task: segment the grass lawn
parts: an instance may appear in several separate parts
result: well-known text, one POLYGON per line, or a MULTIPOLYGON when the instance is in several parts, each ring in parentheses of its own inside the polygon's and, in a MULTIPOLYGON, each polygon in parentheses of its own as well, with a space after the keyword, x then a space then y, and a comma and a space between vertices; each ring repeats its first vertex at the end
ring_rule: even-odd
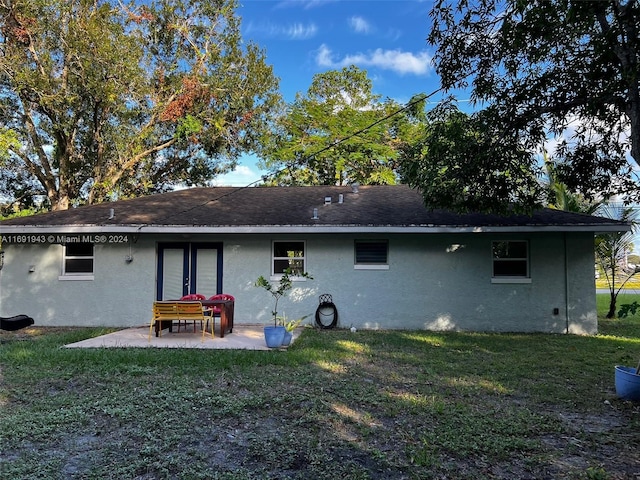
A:
POLYGON ((601 320, 601 334, 589 337, 535 334, 438 333, 418 331, 357 332, 307 329, 288 351, 259 352, 208 350, 112 349, 63 349, 61 345, 104 333, 99 329, 34 329, 0 334, 0 470, 3 479, 292 479, 625 479, 640 476, 640 406, 615 397, 613 366, 619 364, 636 366, 640 358, 640 315, 622 320, 601 320))

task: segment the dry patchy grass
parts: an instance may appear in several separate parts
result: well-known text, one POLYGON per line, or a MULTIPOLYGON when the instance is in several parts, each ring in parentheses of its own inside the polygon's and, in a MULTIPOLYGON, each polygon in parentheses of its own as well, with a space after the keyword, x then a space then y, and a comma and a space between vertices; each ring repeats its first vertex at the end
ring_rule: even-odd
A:
POLYGON ((0 468, 5 478, 90 479, 337 479, 511 479, 515 478, 624 479, 640 476, 640 405, 616 399, 613 384, 613 366, 639 357, 638 322, 605 323, 615 334, 586 337, 555 335, 506 335, 417 332, 363 332, 307 330, 289 351, 251 352, 124 349, 80 350, 59 348, 64 344, 102 332, 89 329, 32 329, 0 336, 0 444, 0 468))

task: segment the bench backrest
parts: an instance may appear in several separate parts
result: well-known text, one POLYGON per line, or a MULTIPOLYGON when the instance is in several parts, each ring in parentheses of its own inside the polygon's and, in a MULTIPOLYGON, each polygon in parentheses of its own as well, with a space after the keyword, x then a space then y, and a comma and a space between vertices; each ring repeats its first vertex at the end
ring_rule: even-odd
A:
POLYGON ((199 320, 204 318, 204 315, 202 303, 198 301, 192 302, 183 302, 177 303, 178 312, 178 316, 182 319, 194 319, 199 320))
POLYGON ((153 315, 154 319, 163 319, 186 320, 194 319, 195 320, 200 320, 204 318, 202 303, 198 301, 183 301, 179 302, 163 301, 156 301, 153 305, 153 315))

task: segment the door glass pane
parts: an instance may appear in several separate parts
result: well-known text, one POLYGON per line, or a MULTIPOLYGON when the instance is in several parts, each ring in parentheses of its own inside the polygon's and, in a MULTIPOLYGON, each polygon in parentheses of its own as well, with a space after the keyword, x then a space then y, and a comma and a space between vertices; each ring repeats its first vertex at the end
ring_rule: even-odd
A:
POLYGON ((181 298, 183 294, 184 275, 183 270, 184 249, 163 249, 163 286, 162 290, 163 296, 162 300, 177 299, 181 298))
POLYGON ((217 278, 217 249, 211 249, 197 248, 197 260, 195 276, 196 282, 195 291, 190 293, 199 293, 205 295, 207 298, 216 294, 217 292, 217 286, 216 282, 217 278))

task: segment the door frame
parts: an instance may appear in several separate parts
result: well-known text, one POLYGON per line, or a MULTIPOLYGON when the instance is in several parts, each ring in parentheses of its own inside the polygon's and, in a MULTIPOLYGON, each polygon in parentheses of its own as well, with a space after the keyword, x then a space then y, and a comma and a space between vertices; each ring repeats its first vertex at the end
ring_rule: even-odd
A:
MULTIPOLYGON (((183 272, 192 272, 196 270, 197 266, 197 257, 199 249, 214 249, 217 251, 216 276, 216 294, 223 293, 223 242, 157 242, 156 283, 156 300, 162 299, 163 289, 164 267, 164 255, 162 254, 165 249, 183 249, 183 272)), ((189 274, 189 286, 183 285, 183 296, 196 288, 196 280, 195 275, 189 274)))

